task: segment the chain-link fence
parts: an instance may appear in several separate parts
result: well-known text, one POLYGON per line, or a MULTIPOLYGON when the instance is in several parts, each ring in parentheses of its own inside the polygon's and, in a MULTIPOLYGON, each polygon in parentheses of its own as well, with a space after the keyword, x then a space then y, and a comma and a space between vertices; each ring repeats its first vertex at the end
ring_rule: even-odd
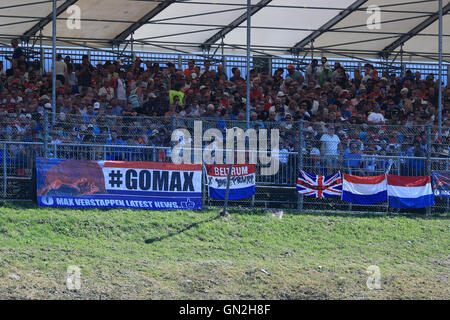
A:
MULTIPOLYGON (((338 171, 360 176, 371 176, 387 173, 408 176, 430 175, 432 171, 449 171, 450 128, 444 127, 440 138, 436 126, 411 126, 355 125, 344 123, 328 124, 320 123, 280 121, 264 122, 253 121, 248 124, 243 120, 179 118, 122 117, 103 115, 91 118, 87 115, 56 115, 55 124, 51 124, 52 115, 40 114, 19 119, 19 123, 12 123, 7 119, 2 119, 2 139, 8 142, 1 142, 1 194, 4 199, 27 198, 33 192, 20 190, 21 181, 27 181, 29 187, 33 172, 33 166, 36 156, 55 158, 98 160, 172 162, 174 156, 172 152, 174 145, 182 143, 190 146, 193 161, 196 148, 201 147, 202 153, 208 148, 213 149, 214 157, 222 151, 225 164, 230 162, 226 150, 230 138, 227 134, 231 128, 240 128, 244 134, 243 144, 239 145, 235 140, 231 145, 236 149, 244 148, 246 162, 251 158, 250 150, 257 150, 256 183, 256 194, 250 199, 230 202, 230 206, 255 207, 277 207, 307 210, 369 211, 383 212, 390 210, 386 203, 369 206, 354 205, 343 202, 338 198, 322 199, 299 196, 296 189, 299 168, 312 174, 329 175, 338 171), (276 158, 278 169, 275 174, 261 175, 261 169, 271 165, 261 163, 262 154, 269 158, 276 158), (172 142, 172 134, 177 129, 184 129, 188 135, 179 136, 172 142), (211 139, 208 129, 216 129, 216 138, 211 139), (252 136, 257 141, 256 148, 250 148, 252 136), (279 135, 274 134, 271 129, 278 129, 279 135), (34 140, 34 142, 25 142, 25 137, 34 140), (254 136, 246 129, 253 129, 254 136), (27 131, 31 134, 17 134, 27 131)), ((436 205, 431 210, 438 212, 448 211, 448 199, 436 198, 436 205)), ((223 202, 210 199, 207 194, 208 188, 204 186, 205 205, 222 206, 223 202)))

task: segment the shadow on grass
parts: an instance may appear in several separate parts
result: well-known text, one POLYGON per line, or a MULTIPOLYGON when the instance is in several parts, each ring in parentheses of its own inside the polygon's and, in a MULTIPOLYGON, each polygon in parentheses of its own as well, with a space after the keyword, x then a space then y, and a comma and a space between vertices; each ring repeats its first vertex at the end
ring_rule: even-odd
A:
POLYGON ((262 216, 270 214, 271 212, 282 211, 287 215, 298 216, 338 217, 349 218, 371 218, 376 219, 390 217, 400 217, 398 216, 414 219, 425 219, 446 220, 450 219, 450 214, 446 213, 434 213, 427 217, 425 210, 419 209, 415 212, 387 212, 383 213, 363 212, 354 212, 332 211, 317 211, 303 210, 303 211, 291 209, 281 209, 239 208, 240 209, 234 208, 228 210, 231 215, 255 215, 262 216))
POLYGON ((200 225, 218 220, 222 216, 218 215, 209 219, 193 223, 183 228, 169 233, 169 234, 148 239, 145 240, 145 243, 148 244, 161 241, 183 233, 200 225))
MULTIPOLYGON (((228 212, 232 215, 266 216, 272 212, 283 210, 285 214, 296 216, 294 215, 313 216, 321 216, 355 218, 373 218, 375 219, 387 217, 395 217, 399 216, 414 219, 423 219, 446 220, 450 220, 450 214, 445 212, 439 213, 433 213, 429 216, 426 216, 426 211, 423 209, 416 209, 416 211, 408 212, 386 212, 382 213, 364 212, 326 211, 315 211, 305 210, 301 211, 294 209, 286 209, 282 208, 278 209, 269 209, 244 207, 242 208, 229 208, 228 212)), ((0 208, 19 209, 36 209, 40 208, 34 202, 26 201, 0 201, 0 208)), ((223 208, 219 207, 208 207, 204 208, 204 211, 215 211, 219 212, 223 208)), ((98 210, 103 211, 117 210, 119 209, 105 208, 99 208, 98 210)), ((67 211, 74 210, 71 208, 57 208, 58 210, 67 211)), ((208 222, 219 218, 219 216, 211 220, 212 219, 203 221, 208 222)), ((81 210, 92 211, 92 209, 78 209, 76 210, 81 210)), ((197 224, 193 224, 194 227, 197 224)))

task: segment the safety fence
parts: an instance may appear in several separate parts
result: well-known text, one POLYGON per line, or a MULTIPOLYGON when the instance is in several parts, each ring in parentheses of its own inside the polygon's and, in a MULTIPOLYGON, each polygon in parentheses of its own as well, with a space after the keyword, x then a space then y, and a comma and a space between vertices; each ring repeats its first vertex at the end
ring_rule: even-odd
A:
MULTIPOLYGON (((386 212, 391 210, 386 203, 374 205, 354 205, 343 202, 338 198, 320 199, 301 196, 296 191, 297 178, 299 169, 315 174, 328 175, 338 171, 361 176, 369 176, 387 173, 410 176, 429 175, 433 171, 450 171, 449 157, 441 156, 437 157, 429 155, 421 156, 366 154, 346 152, 342 155, 328 156, 315 152, 307 147, 303 139, 308 133, 304 132, 299 138, 299 143, 304 146, 300 151, 291 151, 284 147, 277 150, 254 151, 259 154, 265 153, 274 160, 279 162, 279 168, 272 174, 266 175, 261 174, 261 169, 268 166, 258 162, 256 166, 256 192, 254 196, 248 199, 236 201, 230 201, 229 205, 233 207, 287 208, 300 210, 376 212, 386 212)), ((1 186, 0 190, 2 198, 6 200, 18 199, 23 200, 33 200, 35 186, 33 178, 36 157, 88 160, 140 161, 165 162, 172 162, 174 157, 172 146, 91 144, 85 143, 33 142, 1 141, 0 146, 0 172, 1 186)), ((205 174, 203 180, 203 201, 205 206, 223 206, 223 201, 209 199, 205 174)), ((431 208, 431 212, 449 212, 449 198, 436 198, 436 205, 431 208)), ((208 163, 208 159, 203 157, 206 145, 202 150, 201 162, 208 163)), ((250 159, 251 153, 246 150, 246 159, 250 159)), ((226 153, 224 149, 224 161, 228 163, 226 153)), ((192 158, 196 150, 192 146, 192 158)), ((218 148, 214 152, 221 152, 218 148)))

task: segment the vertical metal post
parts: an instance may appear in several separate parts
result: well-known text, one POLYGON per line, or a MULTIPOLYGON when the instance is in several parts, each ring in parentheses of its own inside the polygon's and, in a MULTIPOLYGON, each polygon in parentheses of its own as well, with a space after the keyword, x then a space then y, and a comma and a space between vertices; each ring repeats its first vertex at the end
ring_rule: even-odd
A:
MULTIPOLYGON (((447 197, 446 202, 446 212, 450 212, 450 197, 447 197)), ((447 160, 447 170, 448 172, 450 168, 449 164, 450 166, 450 162, 448 158, 447 160)))
POLYGON ((406 68, 404 64, 404 56, 403 45, 402 43, 400 50, 400 56, 401 72, 401 77, 404 77, 405 75, 406 68))
POLYGON ((132 58, 132 63, 136 62, 135 61, 134 45, 134 33, 135 32, 131 33, 131 37, 130 39, 131 41, 130 46, 132 58))
POLYGON ((447 65, 447 84, 450 85, 450 65, 447 65))
POLYGON ((182 57, 180 53, 178 56, 178 65, 180 70, 183 70, 182 59, 182 57))
POLYGON ((52 54, 52 69, 53 67, 52 76, 52 84, 53 82, 52 89, 52 123, 54 126, 56 119, 56 21, 57 1, 53 0, 53 19, 52 23, 53 27, 52 33, 53 32, 52 54))
POLYGON ((6 159, 7 155, 7 146, 5 142, 3 145, 3 199, 6 199, 7 180, 7 163, 6 159))
POLYGON ((223 69, 225 73, 226 75, 227 73, 227 59, 225 55, 222 55, 222 59, 223 69))
POLYGON ((442 45, 443 21, 442 23, 443 17, 442 0, 439 0, 439 82, 438 105, 439 110, 438 119, 438 132, 439 138, 442 138, 442 45))
POLYGON ((202 209, 205 205, 206 197, 206 187, 207 177, 206 172, 205 165, 203 157, 203 151, 202 153, 202 209))
POLYGON ((45 158, 48 158, 48 136, 49 138, 48 131, 48 113, 46 109, 44 112, 44 129, 43 127, 44 133, 44 154, 45 158))
POLYGON ((227 73, 226 70, 226 59, 224 55, 224 38, 222 35, 221 42, 221 49, 222 63, 224 72, 227 73))
POLYGON ((176 120, 176 116, 174 115, 172 115, 172 132, 173 132, 177 129, 176 126, 177 122, 176 120))
MULTIPOLYGON (((304 169, 303 168, 303 120, 300 120, 299 127, 299 142, 298 161, 298 169, 296 173, 298 175, 300 170, 304 169)), ((299 211, 303 211, 303 195, 299 194, 298 195, 298 207, 299 211)))
POLYGON ((223 215, 227 215, 228 202, 229 198, 229 190, 231 178, 232 173, 233 163, 231 163, 229 167, 229 171, 227 177, 227 185, 225 199, 223 213, 223 215))
POLYGON ((247 128, 250 128, 250 57, 251 35, 251 0, 247 0, 247 88, 246 109, 246 116, 247 128))
POLYGON ((45 72, 45 51, 43 47, 42 38, 42 27, 40 30, 40 50, 41 66, 40 65, 41 73, 44 74, 45 72))
MULTIPOLYGON (((431 125, 432 124, 428 123, 427 128, 427 175, 430 175, 430 177, 432 173, 431 154, 431 147, 432 143, 431 136, 431 125)), ((431 207, 428 206, 426 209, 426 214, 429 215, 431 214, 431 207)))

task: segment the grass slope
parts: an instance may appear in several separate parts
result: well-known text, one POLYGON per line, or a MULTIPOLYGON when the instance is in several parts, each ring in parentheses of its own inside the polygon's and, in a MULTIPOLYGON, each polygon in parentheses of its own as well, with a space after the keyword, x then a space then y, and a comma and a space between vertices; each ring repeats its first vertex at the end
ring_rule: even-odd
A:
POLYGON ((218 217, 218 210, 165 212, 121 210, 95 210, 45 209, 4 204, 0 209, 0 298, 39 299, 302 299, 450 299, 449 278, 450 255, 449 216, 392 216, 373 214, 303 214, 287 213, 280 219, 262 211, 233 211, 230 219, 218 217), (82 288, 77 291, 69 291, 65 286, 67 268, 70 264, 81 268, 82 288), (366 285, 368 275, 365 270, 371 265, 378 265, 381 271, 381 290, 369 290, 366 285))

